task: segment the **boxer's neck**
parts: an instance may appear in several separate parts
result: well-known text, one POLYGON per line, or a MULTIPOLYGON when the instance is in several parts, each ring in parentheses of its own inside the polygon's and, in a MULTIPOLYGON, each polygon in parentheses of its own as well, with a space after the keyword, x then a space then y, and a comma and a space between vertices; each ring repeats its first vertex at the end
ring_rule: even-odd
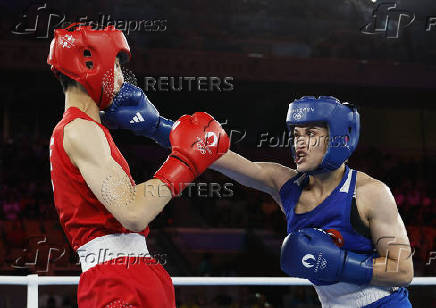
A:
POLYGON ((339 184, 344 176, 345 168, 345 164, 342 164, 339 168, 333 171, 312 175, 310 177, 308 188, 314 192, 318 195, 330 194, 339 184))
POLYGON ((65 93, 65 111, 71 107, 76 107, 86 114, 94 120, 99 123, 101 123, 99 112, 99 109, 93 99, 79 87, 70 87, 65 93))

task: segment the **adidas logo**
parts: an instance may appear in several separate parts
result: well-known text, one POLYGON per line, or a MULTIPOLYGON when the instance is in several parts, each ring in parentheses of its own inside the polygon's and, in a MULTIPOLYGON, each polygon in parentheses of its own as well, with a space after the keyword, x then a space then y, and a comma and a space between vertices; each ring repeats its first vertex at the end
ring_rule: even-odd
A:
POLYGON ((143 122, 145 121, 144 119, 138 111, 130 122, 131 123, 143 122))

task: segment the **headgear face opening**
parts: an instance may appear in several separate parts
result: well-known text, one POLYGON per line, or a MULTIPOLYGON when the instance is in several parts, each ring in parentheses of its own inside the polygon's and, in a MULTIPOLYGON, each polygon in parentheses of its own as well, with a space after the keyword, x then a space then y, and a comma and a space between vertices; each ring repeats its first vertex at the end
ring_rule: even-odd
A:
MULTIPOLYGON (((342 103, 336 98, 329 96, 320 96, 319 98, 309 97, 303 97, 292 102, 289 106, 286 120, 289 131, 292 132, 294 126, 303 125, 314 122, 326 122, 329 133, 328 147, 321 163, 316 169, 306 173, 313 174, 321 173, 338 169, 351 155, 357 146, 360 133, 360 116, 355 107, 347 103, 342 103)), ((293 142, 290 149, 295 160, 295 150, 293 142)))
POLYGON ((88 94, 96 103, 100 110, 104 109, 112 102, 114 87, 114 65, 116 57, 120 53, 130 59, 130 48, 122 31, 116 29, 112 25, 100 30, 96 30, 89 26, 82 26, 79 24, 73 24, 64 29, 56 29, 50 46, 50 50, 47 61, 55 75, 59 72, 78 82, 87 90, 88 94))

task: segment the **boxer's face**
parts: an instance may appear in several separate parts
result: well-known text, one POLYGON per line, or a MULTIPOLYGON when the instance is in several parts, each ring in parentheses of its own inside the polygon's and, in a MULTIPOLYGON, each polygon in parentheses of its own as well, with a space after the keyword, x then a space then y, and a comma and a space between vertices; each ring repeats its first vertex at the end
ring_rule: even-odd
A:
POLYGON ((295 126, 293 131, 294 137, 294 145, 296 153, 295 162, 297 166, 297 171, 302 172, 315 170, 321 163, 328 146, 328 129, 323 123, 313 123, 300 126, 295 126))

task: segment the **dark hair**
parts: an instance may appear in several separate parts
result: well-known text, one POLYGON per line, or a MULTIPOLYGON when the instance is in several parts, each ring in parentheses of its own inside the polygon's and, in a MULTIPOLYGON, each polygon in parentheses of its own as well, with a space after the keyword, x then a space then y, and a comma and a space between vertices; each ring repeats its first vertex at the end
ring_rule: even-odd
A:
POLYGON ((77 86, 77 82, 74 80, 63 74, 59 72, 58 71, 57 76, 59 81, 62 87, 64 94, 68 89, 69 87, 73 86, 77 86))
POLYGON ((60 83, 62 87, 64 93, 71 87, 77 87, 81 88, 86 91, 81 84, 67 76, 59 72, 57 72, 57 75, 60 83))

